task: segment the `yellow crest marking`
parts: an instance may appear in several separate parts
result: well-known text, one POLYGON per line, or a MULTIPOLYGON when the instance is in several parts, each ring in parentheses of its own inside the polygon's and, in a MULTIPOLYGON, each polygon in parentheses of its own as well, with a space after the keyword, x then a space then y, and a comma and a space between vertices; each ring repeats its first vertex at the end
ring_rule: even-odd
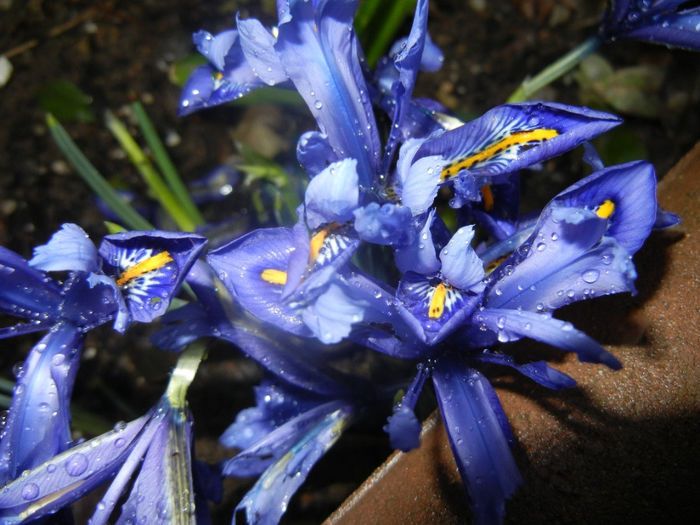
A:
POLYGON ((476 153, 447 166, 441 173, 441 180, 446 180, 458 174, 461 170, 470 168, 476 163, 487 160, 504 151, 514 146, 535 142, 548 140, 560 134, 556 129, 533 129, 535 130, 517 132, 513 133, 494 143, 482 150, 476 153))
POLYGON ((318 256, 320 251, 327 236, 331 231, 339 227, 338 223, 332 223, 327 226, 321 230, 311 237, 309 245, 310 249, 309 252, 309 261, 311 262, 315 261, 318 256))
POLYGON ((149 272, 160 269, 170 262, 174 262, 168 251, 163 251, 128 268, 122 272, 116 282, 118 286, 122 286, 134 279, 149 272))
POLYGON ((494 204, 494 197, 490 185, 486 184, 479 189, 482 195, 484 208, 485 211, 488 212, 492 211, 494 204))
POLYGON ((429 307, 428 316, 431 319, 439 319, 443 315, 448 288, 441 281, 435 288, 432 295, 429 307))
POLYGON ((265 269, 261 274, 261 278, 265 281, 272 284, 281 285, 285 285, 287 280, 287 273, 284 271, 273 269, 265 269))
POLYGON ((607 199, 601 204, 596 208, 595 212, 598 217, 607 219, 612 215, 615 209, 615 203, 611 200, 607 199))

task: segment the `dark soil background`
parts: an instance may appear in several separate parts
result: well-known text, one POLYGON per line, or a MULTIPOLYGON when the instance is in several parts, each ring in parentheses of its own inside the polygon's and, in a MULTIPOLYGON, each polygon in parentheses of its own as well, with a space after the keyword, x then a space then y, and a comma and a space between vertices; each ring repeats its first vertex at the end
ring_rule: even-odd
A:
MULTIPOLYGON (((102 173, 140 191, 144 186, 100 120, 107 108, 127 118, 124 108, 134 101, 142 101, 161 135, 168 139, 170 154, 186 181, 194 181, 235 154, 234 136, 262 149, 272 145, 272 155, 293 148, 296 135, 314 125, 305 116, 276 107, 215 109, 181 119, 176 114, 179 90, 168 77, 172 62, 194 52, 190 33, 202 27, 214 33, 232 26, 235 12, 272 21, 274 2, 128 0, 96 1, 1 0, 0 5, 0 53, 8 55, 15 69, 7 85, 0 89, 0 243, 28 258, 34 245, 44 243, 63 222, 77 222, 97 241, 106 232, 89 190, 67 164, 49 136, 38 100, 42 87, 55 80, 70 81, 91 97, 97 122, 64 122, 68 131, 102 173)), ((430 33, 446 54, 442 72, 421 77, 415 94, 437 98, 451 110, 475 116, 504 101, 527 74, 533 74, 595 32, 604 2, 581 0, 435 0, 431 6, 430 33)), ((655 118, 627 116, 621 141, 655 164, 661 176, 697 141, 700 124, 700 59, 692 53, 644 43, 619 41, 600 51, 617 68, 641 64, 661 71, 660 87, 649 97, 661 108, 655 118)), ((105 328, 89 335, 74 397, 78 406, 103 418, 109 425, 144 413, 157 399, 166 383, 173 357, 151 348, 144 336, 121 339, 105 328)), ((258 380, 257 371, 231 348, 215 347, 191 391, 198 440, 197 448, 203 459, 216 460, 227 455, 216 446, 216 439, 238 410, 252 403, 251 386, 258 380)), ((317 523, 330 513, 390 452, 384 436, 358 430, 342 441, 316 469, 285 517, 286 523, 317 523)), ((544 174, 524 184, 534 202, 542 202, 584 172, 577 154, 544 166, 544 174)), ((580 104, 580 89, 572 74, 543 90, 542 99, 580 104)), ((0 363, 4 377, 11 378, 11 367, 23 358, 35 339, 28 337, 4 342, 0 363)), ((247 488, 245 484, 229 483, 218 522, 227 522, 232 508, 247 488)), ((243 204, 234 199, 217 207, 216 213, 241 213, 243 204)), ((616 147, 614 141, 601 144, 605 148, 616 147)), ((148 335, 142 327, 135 335, 148 335)))

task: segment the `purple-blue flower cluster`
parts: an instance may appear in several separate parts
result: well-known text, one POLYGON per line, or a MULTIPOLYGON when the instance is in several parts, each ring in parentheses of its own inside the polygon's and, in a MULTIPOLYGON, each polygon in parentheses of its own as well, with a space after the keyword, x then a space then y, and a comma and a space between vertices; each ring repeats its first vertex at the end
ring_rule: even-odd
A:
MULTIPOLYGON (((179 103, 182 115, 234 100, 262 86, 277 86, 298 91, 318 125, 300 137, 295 153, 309 180, 294 224, 255 229, 204 254, 206 239, 196 234, 155 231, 108 235, 97 248, 78 225, 66 224, 28 260, 0 247, 0 312, 24 321, 0 329, 0 337, 46 332, 29 354, 17 380, 7 420, 0 437, 0 521, 14 524, 48 516, 112 478, 93 516, 92 523, 107 523, 121 500, 120 523, 207 522, 206 501, 220 497, 220 476, 258 477, 235 510, 233 523, 277 523, 310 470, 348 427, 368 413, 383 413, 392 446, 405 451, 420 445, 416 404, 430 379, 477 524, 501 522, 506 502, 522 481, 510 450, 514 439, 493 387, 481 370, 493 364, 511 368, 549 389, 572 387, 576 381, 542 361, 522 363, 510 356, 507 343, 527 337, 576 354, 580 360, 619 369, 621 363, 588 335, 552 315, 557 309, 580 300, 635 290, 632 258, 654 228, 676 224, 678 218, 657 208, 655 169, 644 160, 605 168, 588 141, 622 123, 618 117, 588 108, 543 102, 500 105, 469 122, 462 122, 433 100, 412 97, 418 72, 438 70, 443 56, 427 34, 428 0, 418 0, 409 36, 398 41, 372 72, 366 63, 353 26, 357 0, 277 0, 278 24, 270 29, 255 19, 236 19, 236 28, 214 35, 202 30, 194 35, 195 45, 209 62, 192 73, 179 103), (217 470, 196 461, 192 453, 193 425, 184 396, 201 357, 183 351, 165 394, 147 414, 92 440, 77 443, 71 438, 69 405, 85 332, 108 322, 121 334, 134 322, 149 323, 161 317, 165 326, 152 339, 157 346, 179 352, 204 337, 228 341, 260 365, 266 376, 255 392, 256 405, 239 413, 221 438, 222 444, 240 451, 217 470), (539 164, 583 145, 592 173, 555 196, 538 212, 521 215, 519 181, 539 164), (183 305, 172 302, 185 282, 190 293, 183 305)), ((626 15, 630 2, 615 2, 606 18, 605 35, 652 38, 643 22, 626 15)), ((666 20, 683 2, 640 2, 641 19, 666 20)))

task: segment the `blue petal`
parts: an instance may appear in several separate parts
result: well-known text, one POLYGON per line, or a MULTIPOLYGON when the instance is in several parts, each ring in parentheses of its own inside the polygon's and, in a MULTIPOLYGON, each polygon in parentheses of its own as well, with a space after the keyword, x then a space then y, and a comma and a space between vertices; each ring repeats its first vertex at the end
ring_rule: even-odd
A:
POLYGON ((509 104, 495 107, 479 118, 427 141, 419 152, 419 156, 441 155, 445 163, 441 176, 442 181, 449 181, 460 174, 483 174, 491 176, 524 168, 556 156, 620 124, 622 120, 609 114, 584 108, 554 103, 537 103, 509 104))
POLYGON ((193 41, 196 46, 198 51, 219 71, 223 71, 226 64, 226 59, 231 50, 238 40, 238 31, 232 29, 221 32, 215 36, 208 32, 203 30, 199 30, 193 34, 193 41))
POLYGON ((46 271, 76 271, 93 272, 98 270, 97 251, 94 245, 83 229, 74 224, 67 223, 62 225, 61 229, 53 235, 47 244, 35 248, 33 257, 29 262, 30 266, 46 271))
POLYGON ((60 287, 44 273, 29 266, 26 260, 0 245, 0 277, 2 281, 0 288, 0 312, 13 316, 41 320, 54 319, 58 314, 60 305, 62 300, 60 287))
POLYGON ((440 174, 444 163, 441 156, 433 155, 414 160, 416 154, 423 144, 425 140, 411 139, 403 143, 400 150, 396 170, 398 181, 398 186, 395 191, 400 197, 402 204, 410 208, 414 215, 422 214, 432 206, 439 188, 440 174))
POLYGON ((326 136, 316 131, 309 131, 300 136, 297 146, 297 159, 307 174, 312 177, 324 170, 330 164, 338 160, 330 145, 326 136))
POLYGON ((332 164, 319 173, 310 181, 305 194, 305 219, 311 229, 315 229, 324 224, 336 222, 341 224, 353 219, 353 210, 357 208, 359 199, 357 164, 356 159, 345 159, 332 164))
POLYGON ((450 444, 471 503, 474 523, 478 524, 501 523, 505 512, 505 500, 511 496, 522 481, 501 425, 501 408, 487 379, 475 370, 463 367, 451 359, 444 358, 439 361, 433 373, 433 382, 450 444))
POLYGON ((434 345, 441 341, 456 329, 470 316, 480 299, 479 295, 453 288, 434 278, 429 279, 421 275, 411 272, 407 272, 400 281, 396 294, 401 306, 399 310, 400 315, 410 325, 413 317, 420 328, 416 334, 425 344, 434 345), (433 298, 436 293, 444 293, 444 298, 438 313, 432 312, 433 298))
POLYGON ((418 397, 430 372, 429 368, 419 364, 417 374, 400 402, 394 406, 393 413, 388 419, 388 422, 384 429, 389 435, 392 448, 401 450, 405 452, 417 448, 420 444, 420 437, 421 425, 414 412, 418 397))
POLYGON ((418 233, 414 238, 413 242, 406 246, 402 246, 396 249, 395 254, 395 261, 397 266, 402 273, 412 271, 423 275, 427 275, 435 273, 440 269, 440 262, 437 257, 431 229, 435 215, 435 211, 433 208, 425 218, 425 222, 418 233))
POLYGON ((257 441, 231 459, 224 462, 223 473, 228 476, 247 477, 260 475, 271 465, 276 462, 288 452, 300 440, 331 412, 344 405, 338 401, 330 401, 301 412, 271 430, 257 441))
POLYGON ((320 404, 319 397, 301 389, 293 389, 286 383, 279 383, 266 380, 260 385, 254 388, 255 394, 256 406, 240 411, 236 417, 235 422, 226 429, 219 439, 220 443, 229 448, 247 449, 263 439, 273 430, 288 421, 320 404))
POLYGON ((70 398, 80 359, 83 337, 75 326, 67 323, 59 323, 32 348, 23 365, 15 387, 7 419, 0 442, 0 483, 16 478, 21 472, 35 467, 68 448, 71 442, 70 427, 70 398))
POLYGON ((389 203, 381 205, 374 202, 354 211, 354 227, 361 239, 374 244, 384 245, 403 246, 407 245, 413 241, 415 236, 412 223, 412 214, 410 209, 404 206, 389 203))
POLYGON ((276 283, 269 277, 265 280, 264 273, 272 270, 287 275, 290 258, 295 251, 302 250, 304 262, 308 261, 308 244, 298 245, 293 230, 288 228, 273 228, 253 231, 209 253, 207 259, 227 288, 246 310, 260 319, 271 323, 289 332, 305 336, 310 333, 295 309, 289 306, 282 300, 284 283, 276 283))
POLYGON ((274 36, 256 19, 243 20, 237 17, 237 27, 239 32, 241 48, 254 74, 268 85, 273 85, 287 81, 287 75, 274 47, 276 40, 274 36))
POLYGON ((570 323, 555 319, 546 314, 506 309, 495 309, 487 308, 478 312, 473 316, 476 322, 485 326, 492 331, 498 333, 499 341, 504 342, 516 340, 522 337, 527 337, 577 354, 580 361, 604 364, 613 369, 618 369, 622 366, 617 359, 591 338, 582 332, 574 328, 570 323))
POLYGON ((141 232, 137 231, 106 236, 100 246, 99 253, 103 260, 103 271, 113 277, 122 291, 131 315, 136 321, 149 322, 165 312, 190 268, 206 245, 206 239, 198 235, 158 231, 150 232, 141 232))
MULTIPOLYGON (((490 307, 516 306, 520 296, 528 290, 536 295, 538 285, 543 284, 549 291, 549 286, 556 286, 556 282, 551 276, 583 257, 586 253, 601 242, 607 223, 590 211, 578 208, 562 208, 547 209, 543 214, 529 239, 524 243, 490 275, 485 304, 490 307)), ((546 293, 543 298, 550 298, 546 293)), ((601 254, 600 263, 603 263, 601 254)))
POLYGON ((194 518, 195 510, 192 471, 191 443, 192 439, 192 422, 183 411, 171 409, 164 416, 150 442, 139 473, 128 497, 122 507, 122 511, 117 524, 144 523, 167 523, 180 520, 187 522, 194 518))
POLYGON ((700 23, 700 8, 695 7, 683 12, 666 14, 655 17, 652 24, 627 31, 621 36, 643 40, 693 50, 700 50, 700 31, 698 27, 700 23))
POLYGON ((663 209, 659 206, 657 206, 657 213, 653 228, 655 230, 664 229, 675 226, 681 223, 681 217, 676 214, 663 209))
POLYGON ((558 390, 572 387, 576 385, 576 381, 568 375, 550 367, 545 361, 530 362, 523 364, 518 364, 511 355, 485 351, 473 357, 476 361, 482 362, 496 364, 513 368, 519 372, 547 388, 558 390))
POLYGON ((391 90, 394 97, 394 109, 389 136, 386 143, 384 160, 381 172, 387 172, 392 161, 395 150, 401 137, 402 123, 406 114, 405 110, 409 104, 415 83, 423 52, 427 32, 428 0, 419 0, 415 10, 413 22, 409 36, 404 40, 400 41, 398 49, 392 49, 393 63, 399 76, 392 84, 391 90))
POLYGON ((253 487, 245 496, 236 508, 236 513, 244 513, 248 523, 255 523, 261 525, 276 525, 286 510, 291 497, 306 479, 311 469, 315 464, 336 441, 352 418, 353 410, 351 406, 328 403, 328 413, 293 446, 288 452, 266 470, 253 487))
POLYGON ((471 242, 474 236, 474 226, 466 226, 459 229, 453 236, 449 242, 440 252, 440 259, 442 264, 441 271, 442 276, 453 286, 462 290, 469 290, 475 292, 481 292, 484 288, 482 281, 484 274, 483 263, 471 246, 471 242))
POLYGON ((149 418, 145 416, 125 425, 120 425, 110 432, 84 442, 52 458, 4 486, 0 492, 0 517, 3 523, 16 523, 48 515, 82 497, 89 491, 99 486, 112 476, 133 448, 133 444, 149 418))
POLYGON ((353 324, 361 322, 364 318, 364 314, 370 303, 360 298, 353 298, 337 283, 331 282, 323 293, 319 295, 313 303, 303 311, 302 317, 305 323, 319 340, 325 344, 337 343, 349 335, 353 324))
POLYGON ((352 26, 357 1, 334 2, 322 0, 318 2, 295 2, 290 5, 291 18, 279 25, 279 36, 275 46, 287 74, 306 103, 339 158, 351 157, 357 159, 360 184, 369 188, 378 169, 380 145, 372 108, 358 54, 358 42, 352 26))
POLYGON ((551 204, 572 207, 580 206, 593 211, 608 201, 615 207, 608 217, 607 236, 613 237, 632 255, 640 248, 650 233, 656 219, 656 178, 653 166, 642 160, 600 170, 581 180, 554 198, 551 204))

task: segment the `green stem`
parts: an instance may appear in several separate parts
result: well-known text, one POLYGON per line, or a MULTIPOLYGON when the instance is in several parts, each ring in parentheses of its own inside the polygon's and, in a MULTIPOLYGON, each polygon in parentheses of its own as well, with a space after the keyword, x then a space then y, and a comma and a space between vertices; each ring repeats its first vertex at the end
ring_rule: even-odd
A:
POLYGON ((184 409, 186 406, 186 397, 187 391, 195 376, 198 368, 205 357, 206 351, 206 344, 202 341, 196 341, 181 353, 172 374, 165 394, 172 407, 178 409, 184 409))
POLYGON ((181 208, 178 201, 155 169, 146 155, 130 134, 123 123, 108 110, 106 117, 106 125, 124 149, 131 162, 135 165, 161 205, 182 231, 193 231, 196 225, 181 208))
POLYGON ((126 200, 122 198, 89 161, 74 142, 63 127, 53 115, 49 113, 46 116, 47 125, 54 140, 59 148, 84 181, 98 197, 102 199, 129 229, 138 230, 146 230, 153 229, 153 226, 140 215, 126 200))
POLYGON ((507 100, 508 103, 521 102, 526 100, 537 91, 562 76, 576 66, 585 58, 594 52, 599 48, 603 41, 598 35, 594 35, 544 69, 534 77, 524 80, 520 86, 507 100))
POLYGON ((184 211, 188 216, 192 222, 199 226, 204 224, 204 220, 201 214, 191 198, 190 194, 179 175, 153 125, 140 102, 134 102, 132 107, 144 137, 153 154, 155 160, 168 185, 184 211))

